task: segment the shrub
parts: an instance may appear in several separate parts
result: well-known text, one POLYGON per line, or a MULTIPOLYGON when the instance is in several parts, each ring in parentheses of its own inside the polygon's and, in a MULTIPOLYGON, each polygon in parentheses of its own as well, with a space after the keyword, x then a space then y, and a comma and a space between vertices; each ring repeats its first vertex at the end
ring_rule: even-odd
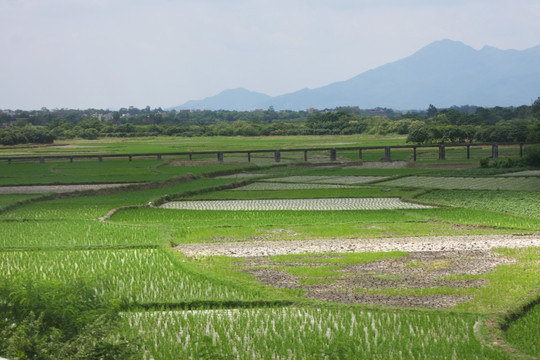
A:
POLYGON ((480 159, 480 167, 483 168, 489 168, 490 166, 490 159, 488 158, 484 158, 480 159))
POLYGON ((493 159, 488 158, 484 158, 480 160, 480 168, 492 168, 503 169, 516 168, 520 168, 524 167, 525 161, 524 159, 509 158, 493 159))
POLYGON ((525 164, 535 167, 540 167, 540 145, 533 145, 531 146, 527 146, 525 149, 525 153, 524 160, 525 164))
POLYGON ((76 281, 69 283, 62 283, 50 281, 28 281, 19 282, 3 281, 0 285, 0 354, 9 358, 42 359, 124 359, 132 358, 134 346, 130 346, 127 341, 122 340, 112 343, 109 336, 118 325, 118 307, 114 302, 99 295, 100 291, 84 281, 76 281))

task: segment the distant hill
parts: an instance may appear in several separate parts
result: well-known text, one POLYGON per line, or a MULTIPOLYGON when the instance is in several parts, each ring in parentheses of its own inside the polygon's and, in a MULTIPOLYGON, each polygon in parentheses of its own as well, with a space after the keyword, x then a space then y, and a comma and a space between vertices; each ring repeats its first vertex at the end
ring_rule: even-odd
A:
POLYGON ((272 100, 271 96, 260 93, 249 91, 242 88, 235 89, 225 90, 218 95, 199 100, 191 100, 180 106, 174 107, 175 110, 184 109, 217 110, 250 110, 259 108, 256 104, 262 104, 272 100))
POLYGON ((362 108, 386 107, 396 109, 426 109, 430 103, 440 108, 470 104, 487 107, 500 106, 517 106, 530 103, 540 97, 540 46, 520 51, 514 50, 502 50, 487 46, 480 50, 476 50, 460 42, 442 39, 427 46, 410 56, 365 72, 346 81, 336 82, 317 89, 305 89, 295 92, 274 97, 241 89, 227 90, 215 96, 197 101, 189 101, 175 109, 244 110, 265 109, 272 105, 276 110, 294 110, 334 108, 340 106, 358 106, 362 108))

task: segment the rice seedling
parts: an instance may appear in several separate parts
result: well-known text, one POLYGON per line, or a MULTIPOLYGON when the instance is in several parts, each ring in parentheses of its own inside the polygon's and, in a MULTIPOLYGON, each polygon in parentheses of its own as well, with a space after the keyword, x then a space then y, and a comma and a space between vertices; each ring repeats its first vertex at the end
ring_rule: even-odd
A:
POLYGON ((0 194, 0 211, 5 208, 9 206, 35 198, 39 197, 39 195, 31 194, 0 194))
POLYGON ((416 196, 425 192, 425 190, 421 189, 379 187, 373 186, 355 186, 328 184, 305 184, 283 183, 254 183, 244 187, 236 188, 229 190, 210 192, 184 197, 184 199, 200 200, 221 199, 227 200, 236 199, 254 200, 255 199, 308 199, 337 198, 384 198, 388 197, 399 198, 406 200, 414 199, 416 196))
POLYGON ((459 190, 439 190, 420 195, 417 199, 422 201, 444 205, 457 206, 465 208, 471 208, 496 212, 536 218, 540 218, 540 212, 530 210, 535 209, 540 209, 540 193, 533 191, 481 191, 459 190))
POLYGON ((146 226, 113 224, 89 220, 37 220, 32 221, 10 221, 0 222, 2 233, 0 240, 0 249, 17 249, 78 248, 142 246, 151 245, 164 245, 169 243, 172 235, 166 227, 150 227, 146 226))
POLYGON ((374 311, 357 308, 292 307, 288 308, 264 308, 194 311, 161 311, 124 313, 125 323, 124 331, 130 336, 142 336, 144 343, 143 359, 202 359, 206 358, 255 359, 361 359, 510 359, 509 355, 482 345, 474 336, 474 324, 480 318, 474 315, 439 313, 374 311))
POLYGON ((195 165, 183 164, 183 166, 171 166, 175 164, 164 160, 136 159, 129 161, 125 159, 104 159, 102 163, 95 160, 76 160, 72 163, 67 161, 47 162, 43 164, 16 162, 9 164, 5 162, 0 162, 0 185, 44 184, 73 183, 85 184, 96 183, 166 181, 174 177, 183 176, 189 174, 199 175, 250 167, 249 165, 225 165, 221 164, 205 165, 195 165))
POLYGON ((416 176, 409 176, 380 183, 379 185, 429 188, 446 189, 465 189, 488 190, 540 190, 540 181, 535 177, 479 177, 475 178, 471 177, 438 177, 416 176))
POLYGON ((233 189, 233 191, 258 191, 281 190, 295 190, 318 189, 336 189, 351 188, 351 186, 334 184, 316 184, 312 183, 308 184, 298 183, 286 183, 256 182, 251 184, 233 189))
POLYGON ((531 219, 471 209, 445 208, 409 210, 329 211, 264 211, 174 210, 154 208, 122 209, 109 220, 113 223, 130 225, 143 224, 160 228, 166 227, 171 236, 171 242, 178 243, 229 241, 310 239, 331 238, 372 238, 381 237, 498 234, 533 231, 539 229, 538 221, 531 219))
POLYGON ((374 181, 378 181, 388 178, 383 176, 328 176, 324 175, 318 176, 309 176, 292 176, 282 177, 267 179, 261 181, 270 182, 297 183, 303 183, 326 184, 345 184, 347 185, 368 183, 374 181))
POLYGON ((199 191, 231 183, 231 180, 223 179, 198 179, 192 181, 180 183, 176 185, 155 188, 147 190, 140 190, 106 195, 90 196, 51 200, 27 204, 0 215, 0 220, 80 220, 97 219, 104 216, 111 210, 119 207, 128 206, 145 205, 149 202, 154 201, 168 194, 172 195, 186 192, 199 191))
POLYGON ((258 200, 226 200, 222 201, 218 200, 212 201, 176 201, 163 204, 159 208, 168 209, 207 210, 225 210, 229 211, 248 210, 266 211, 275 210, 327 211, 346 210, 370 210, 393 209, 425 209, 433 207, 431 206, 405 202, 398 198, 332 198, 328 199, 280 199, 258 200))
MULTIPOLYGON (((186 258, 161 247, 164 243, 290 240, 532 232, 540 230, 536 213, 538 177, 466 177, 465 173, 451 177, 419 176, 431 171, 423 169, 380 169, 291 166, 257 170, 257 177, 281 176, 264 184, 275 189, 261 189, 261 181, 242 191, 231 190, 207 193, 211 189, 240 178, 203 179, 166 187, 115 194, 51 200, 27 204, 0 214, 0 271, 5 279, 16 281, 27 277, 61 282, 88 277, 96 285, 95 290, 125 301, 135 311, 123 313, 125 324, 123 333, 143 341, 142 359, 209 358, 311 359, 356 358, 403 359, 506 359, 510 356, 479 344, 474 335, 474 324, 484 316, 507 308, 518 299, 524 299, 538 284, 538 248, 501 250, 501 254, 517 260, 482 276, 488 286, 471 289, 461 289, 444 286, 412 289, 396 288, 377 290, 382 295, 468 295, 472 300, 452 308, 456 313, 441 311, 379 311, 343 306, 300 307, 307 302, 301 289, 268 288, 242 269, 242 259, 223 257, 186 258), (201 210, 209 203, 195 202, 196 210, 175 210, 147 207, 121 210, 104 222, 95 221, 113 208, 144 205, 167 195, 172 199, 225 199, 254 200, 246 210, 240 210, 239 202, 221 202, 231 206, 229 210, 201 210), (424 203, 458 206, 453 208, 420 208, 387 210, 385 206, 417 205, 402 201, 416 198, 424 203), (297 307, 265 308, 257 302, 296 300, 297 307), (484 191, 440 191, 412 190, 411 187, 491 189, 484 191), (396 175, 409 176, 366 186, 349 186, 396 175), (138 311, 161 306, 176 309, 200 307, 196 310, 176 311, 138 311), (273 200, 274 211, 258 210, 260 199, 273 200), (309 210, 284 210, 290 203, 311 204, 309 210), (517 191, 491 191, 499 189, 529 189, 517 191), (344 210, 346 202, 354 209, 372 210, 344 210), (233 304, 238 309, 223 309, 233 304)), ((137 159, 130 164, 127 160, 76 163, 16 164, 0 166, 0 184, 69 182, 73 183, 115 181, 159 181, 190 173, 200 174, 240 167, 236 165, 175 166, 172 162, 137 159)), ((347 254, 337 257, 304 254, 273 257, 274 267, 295 263, 294 273, 309 285, 335 281, 336 270, 349 265, 404 254, 398 253, 347 254)), ((161 149, 208 145, 201 139, 188 139, 182 144, 168 139, 169 143, 152 144, 161 149)), ((28 198, 9 195, 0 197, 0 208, 28 198)), ((116 143, 119 152, 143 146, 129 141, 127 145, 116 143)), ((537 331, 528 325, 516 329, 516 334, 537 331)), ((366 159, 382 157, 380 150, 365 153, 366 159)), ((274 139, 260 147, 277 147, 282 140, 274 139)), ((220 146, 234 146, 229 140, 215 139, 220 146)), ((396 158, 411 156, 409 151, 395 152, 396 158)), ((453 276, 458 281, 467 277, 453 276)))
MULTIPOLYGON (((87 250, 16 251, 0 252, 0 271, 6 279, 18 279, 31 278, 64 282, 79 278, 89 279, 98 284, 107 284, 102 288, 111 289, 113 297, 124 300, 132 304, 144 304, 206 302, 261 300, 261 294, 251 291, 247 291, 235 285, 197 273, 164 250, 155 248, 151 249, 87 250)), ((97 287, 95 291, 104 291, 97 287)))

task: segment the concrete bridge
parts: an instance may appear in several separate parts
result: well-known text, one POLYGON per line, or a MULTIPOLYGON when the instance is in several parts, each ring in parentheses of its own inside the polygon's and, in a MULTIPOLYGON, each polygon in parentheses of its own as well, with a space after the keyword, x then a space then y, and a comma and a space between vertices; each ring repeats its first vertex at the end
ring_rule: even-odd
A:
POLYGON ((519 146, 519 156, 523 158, 523 150, 525 143, 503 143, 499 144, 491 143, 467 143, 463 144, 446 144, 424 145, 406 145, 358 147, 328 147, 285 149, 243 150, 211 151, 152 153, 128 154, 103 154, 67 155, 26 156, 0 157, 0 161, 7 161, 11 164, 14 161, 36 161, 42 163, 47 161, 62 160, 68 160, 72 162, 76 159, 97 159, 100 163, 106 158, 127 158, 130 162, 134 158, 143 158, 154 157, 159 160, 166 156, 186 156, 192 161, 194 155, 215 155, 218 161, 223 162, 226 155, 232 155, 245 154, 249 163, 252 159, 252 155, 264 153, 273 153, 275 162, 281 162, 281 153, 303 153, 304 161, 308 161, 308 153, 325 151, 329 152, 329 161, 336 161, 338 152, 351 151, 358 151, 358 160, 363 160, 363 151, 380 150, 384 161, 392 161, 392 150, 411 149, 413 161, 417 161, 417 150, 422 149, 433 148, 438 149, 438 160, 446 160, 446 152, 447 148, 462 148, 464 152, 464 158, 471 159, 471 147, 487 146, 491 146, 491 158, 499 158, 499 146, 519 146))

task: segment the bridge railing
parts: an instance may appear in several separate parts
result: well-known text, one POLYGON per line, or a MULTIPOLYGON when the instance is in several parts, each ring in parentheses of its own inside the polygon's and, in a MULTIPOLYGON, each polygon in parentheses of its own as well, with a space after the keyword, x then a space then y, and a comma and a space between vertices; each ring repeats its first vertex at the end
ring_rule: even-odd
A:
POLYGON ((338 152, 353 151, 358 151, 358 160, 363 160, 363 151, 381 150, 384 155, 382 159, 385 161, 392 161, 392 150, 412 149, 413 152, 412 157, 413 161, 417 161, 418 153, 418 149, 434 148, 438 148, 438 160, 446 160, 446 148, 465 148, 466 152, 465 159, 471 159, 471 147, 491 146, 491 158, 499 158, 499 146, 519 146, 519 156, 523 157, 523 147, 530 144, 524 143, 453 143, 449 144, 413 145, 370 146, 336 147, 323 147, 275 149, 239 150, 176 152, 113 154, 73 154, 51 155, 15 156, 0 157, 0 161, 7 161, 11 164, 14 161, 36 161, 42 163, 47 161, 62 160, 68 160, 71 162, 78 159, 96 159, 100 162, 107 158, 125 158, 131 161, 135 158, 143 158, 154 157, 158 160, 162 160, 163 156, 187 156, 191 161, 195 155, 214 155, 221 163, 229 155, 246 154, 248 162, 251 162, 253 154, 269 153, 274 155, 274 162, 281 162, 281 153, 303 153, 304 162, 309 160, 308 153, 312 152, 330 152, 329 161, 336 161, 338 152))

